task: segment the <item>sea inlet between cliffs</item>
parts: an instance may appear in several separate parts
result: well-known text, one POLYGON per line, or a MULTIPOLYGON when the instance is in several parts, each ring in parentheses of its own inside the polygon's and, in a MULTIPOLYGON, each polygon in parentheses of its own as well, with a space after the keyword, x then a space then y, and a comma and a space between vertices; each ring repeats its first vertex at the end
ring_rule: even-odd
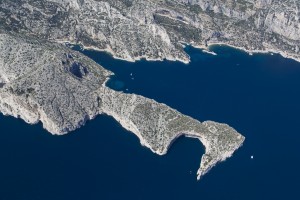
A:
POLYGON ((211 55, 189 46, 186 50, 191 57, 191 63, 187 65, 177 62, 166 61, 158 62, 149 62, 144 60, 133 63, 114 59, 108 54, 86 50, 82 52, 116 74, 107 84, 114 89, 139 94, 170 106, 200 121, 211 120, 229 124, 246 137, 244 144, 232 157, 216 166, 197 183, 195 174, 199 166, 201 156, 205 150, 198 140, 183 137, 177 140, 166 156, 159 156, 142 146, 135 135, 126 131, 111 117, 101 116, 89 122, 79 130, 64 136, 52 136, 42 128, 41 124, 31 126, 21 120, 1 115, 0 148, 0 200, 91 200, 98 199, 109 200, 132 199, 150 200, 157 199, 249 200, 278 199, 295 199, 299 197, 300 159, 300 63, 277 55, 265 54, 255 54, 251 56, 244 52, 227 47, 215 46, 211 48, 218 55, 211 55))

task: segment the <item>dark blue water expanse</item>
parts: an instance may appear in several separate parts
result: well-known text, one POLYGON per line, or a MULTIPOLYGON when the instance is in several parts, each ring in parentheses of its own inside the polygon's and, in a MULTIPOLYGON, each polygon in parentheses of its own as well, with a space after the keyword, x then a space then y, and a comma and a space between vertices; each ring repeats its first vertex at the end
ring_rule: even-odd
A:
POLYGON ((216 46, 212 48, 219 56, 208 55, 199 50, 189 47, 185 50, 190 54, 192 62, 187 65, 177 62, 148 62, 143 60, 133 63, 117 60, 106 54, 93 51, 82 52, 116 74, 107 85, 123 92, 140 94, 166 104, 199 120, 212 120, 229 124, 246 137, 244 145, 229 159, 213 168, 200 182, 196 182, 196 172, 204 150, 201 144, 196 140, 182 137, 175 142, 167 155, 159 157, 140 145, 136 136, 126 131, 110 117, 101 116, 89 122, 83 128, 64 136, 53 136, 43 130, 41 124, 31 126, 18 119, 1 116, 0 147, 0 200, 90 200, 101 199, 105 200, 138 199, 144 200, 163 199, 245 200, 286 199, 299 199, 300 190, 300 64, 292 60, 286 59, 278 55, 257 54, 252 56, 232 48, 216 46), (254 159, 249 158, 253 155, 254 159))

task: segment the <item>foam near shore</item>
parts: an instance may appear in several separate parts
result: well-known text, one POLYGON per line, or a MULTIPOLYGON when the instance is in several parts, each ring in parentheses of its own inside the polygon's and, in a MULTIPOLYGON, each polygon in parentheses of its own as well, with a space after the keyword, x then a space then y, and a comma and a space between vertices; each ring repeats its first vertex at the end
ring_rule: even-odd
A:
MULTIPOLYGON (((270 48, 271 49, 261 50, 249 50, 243 47, 241 47, 225 43, 220 42, 216 42, 210 43, 206 46, 205 45, 201 45, 189 44, 182 42, 182 44, 186 45, 190 45, 195 48, 200 49, 205 53, 211 54, 212 55, 217 56, 217 54, 210 49, 211 47, 216 46, 226 46, 243 51, 249 54, 249 55, 258 54, 268 54, 273 55, 274 53, 280 55, 285 58, 294 60, 298 62, 300 62, 300 57, 298 58, 295 57, 286 52, 284 52, 270 48)), ((64 40, 59 40, 56 42, 63 44, 69 43, 69 44, 82 46, 82 48, 88 50, 92 50, 100 52, 104 52, 109 54, 115 59, 117 59, 129 62, 135 62, 144 59, 148 61, 162 61, 166 60, 171 61, 176 61, 181 62, 185 64, 189 64, 190 63, 190 59, 189 57, 184 59, 178 57, 174 58, 171 56, 163 57, 151 57, 147 56, 128 58, 128 59, 116 56, 112 49, 111 48, 101 49, 98 48, 93 46, 85 46, 81 43, 77 44, 70 42, 72 41, 64 40)))

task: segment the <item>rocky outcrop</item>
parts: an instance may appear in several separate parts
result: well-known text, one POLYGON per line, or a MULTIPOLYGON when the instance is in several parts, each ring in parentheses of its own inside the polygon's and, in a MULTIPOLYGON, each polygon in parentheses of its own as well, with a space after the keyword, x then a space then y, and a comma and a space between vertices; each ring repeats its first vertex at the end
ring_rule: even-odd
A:
POLYGON ((278 52, 287 57, 299 60, 300 32, 299 20, 300 14, 299 10, 300 2, 292 0, 283 1, 277 0, 183 0, 165 1, 145 0, 25 0, 1 0, 0 5, 0 25, 6 29, 57 42, 66 41, 110 52, 115 57, 132 61, 142 58, 159 60, 163 59, 178 60, 185 62, 189 62, 189 57, 183 50, 182 43, 204 48, 216 43, 228 44, 251 52, 258 51, 267 51, 278 52))
POLYGON ((197 173, 197 179, 199 180, 201 176, 207 173, 216 163, 224 160, 232 155, 235 150, 241 146, 244 140, 243 136, 239 134, 232 128, 225 124, 208 121, 202 123, 192 118, 182 114, 164 104, 157 103, 153 100, 137 95, 120 93, 104 87, 99 91, 99 95, 102 100, 102 112, 114 117, 124 128, 134 133, 139 137, 141 144, 149 148, 154 152, 160 155, 167 153, 168 149, 174 140, 183 135, 194 138, 199 139, 205 148, 205 153, 202 157, 200 167, 197 173))
POLYGON ((104 83, 111 72, 99 67, 95 62, 80 54, 58 44, 52 44, 45 41, 39 41, 18 35, 1 32, 0 37, 0 73, 5 85, 1 88, 0 97, 0 108, 2 113, 22 118, 27 122, 33 124, 41 120, 45 128, 52 133, 59 134, 66 133, 80 127, 86 120, 94 117, 98 112, 98 106, 97 97, 91 92, 96 90, 104 83))
POLYGON ((86 120, 91 119, 100 114, 110 115, 118 121, 123 127, 137 135, 143 145, 160 155, 165 154, 173 141, 182 135, 199 139, 205 147, 205 153, 202 157, 200 167, 198 171, 198 179, 212 168, 216 163, 224 160, 232 155, 243 143, 244 137, 227 125, 209 121, 202 123, 175 110, 165 105, 138 95, 118 92, 106 87, 105 83, 112 73, 106 70, 93 61, 81 54, 73 51, 62 45, 32 38, 15 33, 9 33, 0 29, 0 73, 1 77, 0 98, 0 110, 3 114, 21 118, 28 123, 33 124, 41 121, 45 129, 54 134, 64 134, 76 129, 85 124, 86 120))

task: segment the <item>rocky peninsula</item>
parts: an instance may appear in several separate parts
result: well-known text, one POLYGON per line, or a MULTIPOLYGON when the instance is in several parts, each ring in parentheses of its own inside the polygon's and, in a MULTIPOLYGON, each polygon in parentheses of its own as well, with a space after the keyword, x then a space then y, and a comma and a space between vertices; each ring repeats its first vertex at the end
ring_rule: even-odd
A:
POLYGON ((44 128, 53 134, 65 134, 76 129, 85 124, 87 120, 95 118, 98 114, 105 114, 113 117, 125 128, 139 137, 141 144, 149 148, 155 153, 162 155, 166 153, 174 140, 182 135, 199 139, 205 148, 205 153, 202 157, 197 175, 198 180, 217 163, 231 156, 242 144, 245 138, 228 125, 209 121, 202 123, 175 110, 162 103, 134 94, 127 94, 115 91, 104 85, 112 73, 100 66, 92 60, 78 52, 72 50, 63 45, 34 38, 17 33, 0 30, 0 113, 20 118, 30 124, 42 123, 44 128))
POLYGON ((205 148, 198 173, 198 179, 218 162, 230 157, 235 150, 241 146, 245 138, 228 125, 209 121, 202 123, 171 108, 166 105, 135 94, 127 94, 115 91, 104 85, 112 73, 85 56, 66 47, 63 43, 79 44, 85 47, 107 52, 116 58, 133 61, 144 58, 150 60, 175 60, 187 63, 191 60, 184 50, 185 45, 206 49, 215 44, 225 44, 251 53, 258 52, 273 52, 300 61, 300 1, 292 0, 183 0, 120 0, 0 0, 0 111, 4 114, 22 118, 28 123, 33 124, 41 121, 45 129, 54 134, 64 134, 74 130, 100 114, 110 115, 118 121, 123 127, 137 135, 143 145, 160 155, 165 154, 174 140, 182 135, 199 139, 205 148))
POLYGON ((165 105, 135 94, 125 94, 106 87, 105 83, 112 73, 85 56, 66 47, 62 43, 80 44, 84 47, 108 52, 116 58, 132 61, 144 58, 150 60, 176 60, 187 63, 191 60, 184 50, 185 45, 207 49, 214 44, 226 44, 250 52, 275 52, 287 57, 300 61, 300 14, 299 9, 300 1, 290 0, 282 1, 276 0, 144 0, 0 0, 0 111, 5 114, 21 118, 31 125, 41 121, 45 129, 54 134, 65 134, 85 124, 86 121, 100 114, 110 115, 121 123, 123 127, 137 135, 142 144, 158 154, 165 154, 174 140, 182 135, 199 139, 205 147, 205 153, 202 158, 198 174, 198 179, 218 162, 230 157, 235 150, 243 144, 244 137, 227 125, 209 121, 203 123, 184 115, 165 105))

